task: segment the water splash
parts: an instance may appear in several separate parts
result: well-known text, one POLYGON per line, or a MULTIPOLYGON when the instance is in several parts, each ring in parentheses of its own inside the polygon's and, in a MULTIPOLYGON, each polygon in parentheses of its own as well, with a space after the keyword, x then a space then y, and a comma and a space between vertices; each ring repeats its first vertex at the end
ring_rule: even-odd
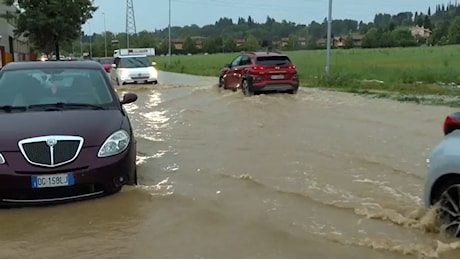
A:
POLYGON ((174 187, 172 181, 171 183, 168 176, 167 178, 162 180, 156 184, 150 185, 139 185, 135 188, 149 193, 150 195, 155 196, 166 196, 173 195, 174 193, 174 187))

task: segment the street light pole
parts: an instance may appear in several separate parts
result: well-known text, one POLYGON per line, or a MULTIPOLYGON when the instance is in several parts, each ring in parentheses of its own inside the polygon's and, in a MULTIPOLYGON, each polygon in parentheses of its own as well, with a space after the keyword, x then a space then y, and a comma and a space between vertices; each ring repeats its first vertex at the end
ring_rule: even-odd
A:
POLYGON ((326 66, 325 70, 327 78, 329 79, 330 73, 330 64, 331 48, 332 28, 332 0, 329 0, 328 22, 327 31, 327 45, 326 62, 326 66))
POLYGON ((89 32, 90 36, 89 34, 90 39, 89 43, 89 47, 90 51, 89 49, 90 54, 89 55, 90 59, 92 59, 92 35, 91 24, 92 23, 88 22, 89 28, 89 32))
POLYGON ((80 34, 80 57, 83 57, 83 45, 82 41, 84 40, 82 40, 83 34, 85 32, 81 31, 80 34))
POLYGON ((169 15, 168 32, 168 37, 169 41, 168 48, 169 48, 168 53, 168 66, 172 65, 171 64, 171 0, 169 0, 169 15))
POLYGON ((106 12, 102 13, 104 18, 104 39, 105 43, 104 41, 105 47, 105 57, 107 57, 107 37, 106 22, 106 18, 105 13, 106 12))

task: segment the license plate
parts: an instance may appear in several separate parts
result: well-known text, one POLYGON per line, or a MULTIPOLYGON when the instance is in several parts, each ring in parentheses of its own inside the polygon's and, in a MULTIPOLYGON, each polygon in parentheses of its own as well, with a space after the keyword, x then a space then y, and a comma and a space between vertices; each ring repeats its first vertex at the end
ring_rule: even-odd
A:
POLYGON ((285 78, 284 75, 271 75, 271 79, 284 79, 285 78))
POLYGON ((40 188, 55 187, 70 186, 74 184, 74 179, 73 174, 54 174, 52 175, 46 175, 32 176, 31 180, 32 188, 40 188))

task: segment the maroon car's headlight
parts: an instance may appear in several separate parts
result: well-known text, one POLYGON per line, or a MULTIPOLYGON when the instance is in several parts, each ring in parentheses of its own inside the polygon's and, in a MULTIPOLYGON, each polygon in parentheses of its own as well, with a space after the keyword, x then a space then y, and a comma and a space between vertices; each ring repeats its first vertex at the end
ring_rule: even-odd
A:
POLYGON ((123 152, 125 150, 126 150, 129 145, 130 141, 130 135, 124 130, 118 130, 108 137, 103 144, 100 149, 98 153, 98 157, 107 157, 116 155, 123 152))
POLYGON ((3 164, 7 163, 6 162, 2 154, 0 152, 0 165, 3 164))

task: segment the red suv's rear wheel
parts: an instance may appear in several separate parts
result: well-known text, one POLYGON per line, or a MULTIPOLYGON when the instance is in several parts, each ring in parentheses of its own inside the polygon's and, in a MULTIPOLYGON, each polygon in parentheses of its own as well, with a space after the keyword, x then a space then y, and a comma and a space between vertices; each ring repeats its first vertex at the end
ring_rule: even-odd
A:
POLYGON ((219 88, 224 88, 225 90, 225 84, 224 79, 221 75, 221 77, 219 77, 219 85, 218 83, 219 88))
POLYGON ((247 80, 243 80, 242 85, 242 90, 244 95, 247 96, 251 96, 255 93, 254 92, 250 90, 249 86, 249 82, 247 80))

